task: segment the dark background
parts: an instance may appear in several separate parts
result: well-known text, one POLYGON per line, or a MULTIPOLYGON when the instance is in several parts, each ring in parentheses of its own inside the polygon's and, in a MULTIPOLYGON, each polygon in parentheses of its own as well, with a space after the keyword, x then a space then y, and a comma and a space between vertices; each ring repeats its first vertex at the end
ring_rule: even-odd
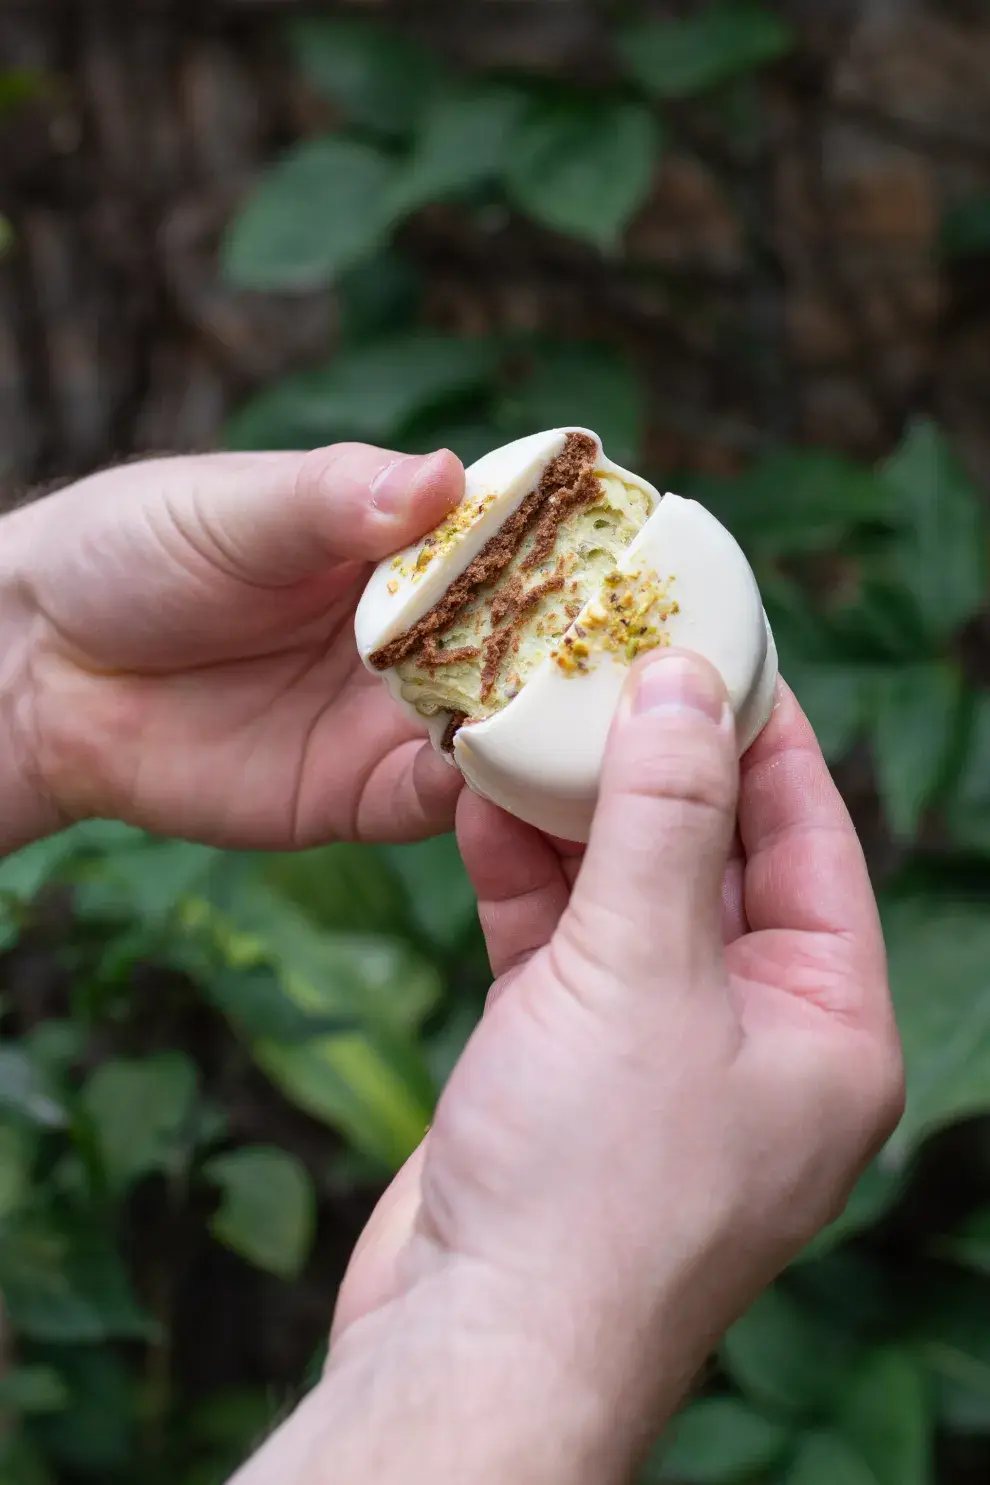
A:
MULTIPOLYGON (((586 422, 612 453, 661 485, 706 499, 739 535, 758 570, 788 676, 813 717, 863 836, 882 903, 909 1070, 909 1114, 839 1224, 734 1330, 670 1447, 643 1479, 793 1485, 969 1485, 990 1470, 990 914, 990 730, 986 502, 990 465, 990 8, 976 0, 795 0, 788 4, 411 3, 308 6, 252 0, 120 4, 0 1, 0 504, 145 451, 310 445, 352 435, 409 449, 447 443, 468 458, 529 428, 586 422), (445 140, 447 177, 423 175, 430 121, 448 96, 502 119, 491 90, 510 90, 521 111, 500 153, 445 140), (322 187, 302 189, 292 171, 300 141, 331 139, 322 187), (379 210, 399 182, 406 205, 379 210)), ((415 1140, 483 998, 487 976, 470 894, 449 841, 393 852, 340 847, 294 859, 241 858, 95 826, 0 863, 0 1281, 6 1304, 0 1407, 0 1478, 14 1485, 122 1480, 219 1482, 293 1396, 318 1356, 345 1257, 385 1178, 415 1140)))

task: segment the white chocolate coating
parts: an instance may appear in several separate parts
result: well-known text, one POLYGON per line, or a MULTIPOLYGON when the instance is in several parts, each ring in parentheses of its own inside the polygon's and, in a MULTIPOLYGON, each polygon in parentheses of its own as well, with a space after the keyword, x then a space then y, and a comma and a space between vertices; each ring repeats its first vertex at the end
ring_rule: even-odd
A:
MULTIPOLYGON (((545 467, 561 450, 568 433, 588 433, 600 450, 596 466, 648 492, 654 511, 618 561, 619 574, 656 574, 676 604, 663 623, 667 643, 704 655, 722 675, 733 707, 740 755, 750 745, 770 717, 777 675, 777 656, 754 575, 740 547, 726 529, 702 506, 673 494, 662 496, 649 483, 606 459, 597 436, 584 429, 562 428, 531 436, 492 451, 468 469, 465 496, 453 524, 425 560, 421 542, 377 567, 358 606, 355 627, 358 649, 366 665, 372 652, 407 630, 429 611, 539 481, 545 467)), ((455 737, 452 759, 472 789, 523 820, 565 840, 588 840, 606 740, 629 667, 617 651, 594 647, 585 667, 565 671, 551 658, 542 662, 516 697, 493 716, 461 727, 455 737)), ((397 702, 428 729, 437 749, 450 717, 446 712, 427 721, 404 699, 394 670, 381 673, 397 702)), ((597 600, 591 600, 568 631, 569 635, 591 615, 597 600)))

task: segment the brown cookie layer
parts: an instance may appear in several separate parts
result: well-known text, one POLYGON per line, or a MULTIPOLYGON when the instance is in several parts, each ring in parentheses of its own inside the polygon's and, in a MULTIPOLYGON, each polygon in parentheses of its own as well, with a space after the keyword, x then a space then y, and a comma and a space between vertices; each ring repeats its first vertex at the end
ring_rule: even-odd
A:
MULTIPOLYGON (((410 628, 372 653, 369 658, 372 666, 380 671, 394 667, 419 648, 425 649, 428 666, 463 657, 463 652, 452 652, 447 657, 432 642, 455 622, 460 613, 482 587, 493 582, 505 571, 529 533, 535 532, 534 547, 524 565, 531 570, 552 551, 560 521, 580 505, 593 503, 599 496, 598 482, 593 473, 598 452, 594 439, 583 433, 568 433, 562 451, 548 463, 538 485, 512 513, 459 577, 453 582, 439 601, 410 628)), ((500 630, 498 647, 489 640, 491 658, 504 655, 511 632, 503 644, 500 630)), ((497 672, 497 667, 489 679, 489 690, 497 672)), ((518 610, 518 599, 509 606, 518 610)))

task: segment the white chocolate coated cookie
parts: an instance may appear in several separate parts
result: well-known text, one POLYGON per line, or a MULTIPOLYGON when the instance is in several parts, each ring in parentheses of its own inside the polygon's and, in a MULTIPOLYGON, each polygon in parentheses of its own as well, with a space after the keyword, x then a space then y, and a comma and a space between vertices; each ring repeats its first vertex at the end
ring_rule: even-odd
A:
POLYGON ((465 498, 434 533, 377 567, 357 608, 356 639, 363 662, 381 676, 400 705, 428 727, 434 746, 460 769, 472 790, 548 833, 574 841, 588 840, 606 738, 632 659, 653 647, 671 645, 697 651, 721 672, 734 713, 740 754, 770 718, 777 674, 777 657, 754 574, 732 535, 701 504, 659 491, 606 458, 596 435, 581 428, 561 428, 530 436, 493 451, 467 469, 465 498))

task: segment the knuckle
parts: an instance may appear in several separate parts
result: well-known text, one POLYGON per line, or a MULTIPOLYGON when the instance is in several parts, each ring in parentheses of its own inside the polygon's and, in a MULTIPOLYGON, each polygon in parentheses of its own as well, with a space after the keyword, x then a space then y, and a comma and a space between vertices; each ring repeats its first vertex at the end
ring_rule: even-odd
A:
POLYGON ((294 496, 297 503, 304 507, 325 497, 334 486, 348 457, 354 446, 349 444, 336 444, 308 451, 304 456, 299 466, 295 483, 294 496))

